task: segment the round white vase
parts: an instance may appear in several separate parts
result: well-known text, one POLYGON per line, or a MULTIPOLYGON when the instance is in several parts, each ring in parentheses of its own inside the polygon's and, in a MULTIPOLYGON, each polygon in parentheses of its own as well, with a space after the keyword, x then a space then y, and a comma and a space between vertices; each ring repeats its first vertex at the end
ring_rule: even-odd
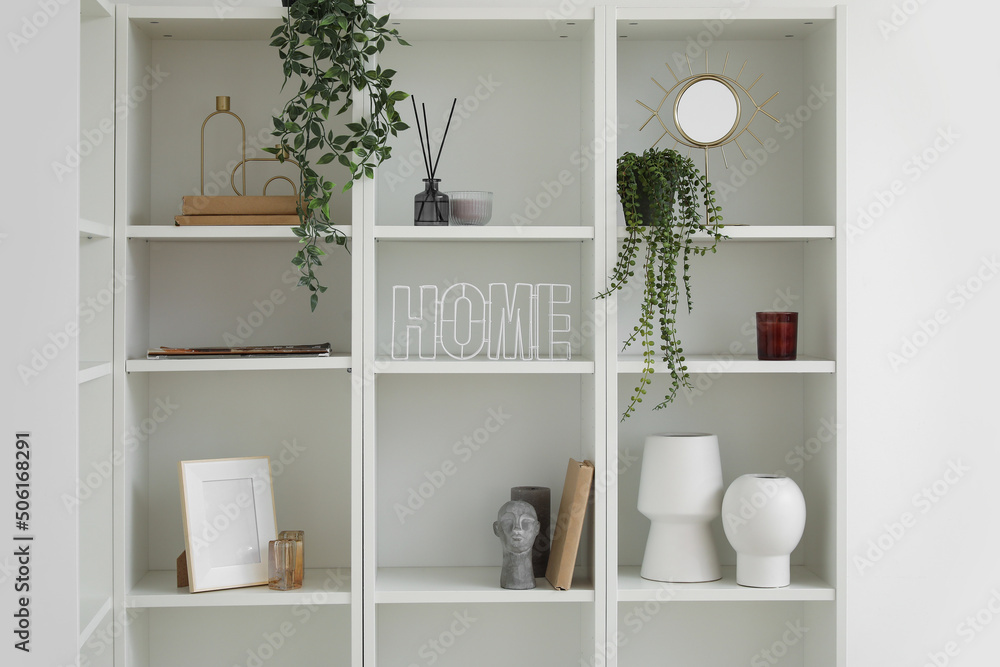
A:
POLYGON ((651 435, 646 438, 639 485, 638 509, 651 523, 640 574, 642 578, 656 581, 686 583, 718 580, 722 577, 717 552, 710 529, 710 522, 720 515, 723 490, 720 454, 717 436, 708 434, 679 433, 651 435))
POLYGON ((790 478, 778 475, 747 474, 739 477, 731 484, 725 494, 722 507, 723 526, 727 537, 737 554, 737 584, 744 586, 762 588, 774 588, 788 586, 790 582, 790 555, 802 538, 806 517, 806 507, 803 495, 797 484, 790 478))

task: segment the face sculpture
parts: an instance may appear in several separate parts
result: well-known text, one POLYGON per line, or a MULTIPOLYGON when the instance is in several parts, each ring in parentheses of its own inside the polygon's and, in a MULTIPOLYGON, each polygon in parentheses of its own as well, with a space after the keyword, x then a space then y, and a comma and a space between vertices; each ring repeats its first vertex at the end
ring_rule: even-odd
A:
POLYGON ((529 503, 522 501, 509 501, 500 508, 497 521, 493 523, 494 532, 501 540, 505 552, 517 554, 530 552, 535 539, 539 532, 540 527, 535 510, 529 503))

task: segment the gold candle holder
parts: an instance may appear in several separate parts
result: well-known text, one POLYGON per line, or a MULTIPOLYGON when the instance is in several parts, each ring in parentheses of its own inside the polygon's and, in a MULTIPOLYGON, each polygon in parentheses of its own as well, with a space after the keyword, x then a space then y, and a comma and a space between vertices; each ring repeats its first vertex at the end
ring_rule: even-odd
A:
POLYGON ((294 542, 296 554, 293 579, 295 588, 299 588, 303 585, 304 571, 304 531, 297 530, 295 531, 281 531, 278 535, 278 540, 286 540, 294 542))
POLYGON ((295 576, 296 566, 297 544, 295 540, 279 539, 269 541, 268 566, 268 584, 270 589, 282 591, 293 590, 301 587, 301 580, 296 585, 295 576))
MULTIPOLYGON (((239 122, 241 129, 241 151, 242 163, 246 163, 246 128, 241 118, 230 110, 230 96, 216 96, 216 111, 208 115, 203 122, 201 129, 201 161, 200 194, 204 196, 205 166, 205 128, 209 120, 216 115, 223 114, 233 116, 239 122)), ((242 175, 242 192, 236 191, 235 184, 233 184, 234 191, 239 195, 244 195, 246 191, 245 169, 242 175)))

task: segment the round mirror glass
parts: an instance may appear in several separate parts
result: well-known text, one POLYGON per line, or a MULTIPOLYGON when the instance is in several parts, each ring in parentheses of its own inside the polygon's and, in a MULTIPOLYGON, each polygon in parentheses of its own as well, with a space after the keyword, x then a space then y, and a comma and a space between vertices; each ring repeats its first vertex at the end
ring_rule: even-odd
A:
POLYGON ((675 107, 675 123, 685 138, 696 144, 712 144, 726 138, 736 127, 739 121, 739 102, 734 91, 722 81, 711 78, 694 81, 678 95, 675 107))

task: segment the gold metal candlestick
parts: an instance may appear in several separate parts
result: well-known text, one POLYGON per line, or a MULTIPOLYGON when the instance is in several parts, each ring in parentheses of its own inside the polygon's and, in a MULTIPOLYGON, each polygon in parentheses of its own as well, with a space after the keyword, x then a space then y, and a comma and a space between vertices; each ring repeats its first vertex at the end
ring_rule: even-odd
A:
MULTIPOLYGON (((287 148, 282 149, 282 145, 278 144, 274 147, 281 152, 281 158, 276 157, 270 158, 245 158, 232 169, 230 182, 235 192, 239 195, 246 195, 246 190, 245 180, 246 174, 246 164, 250 162, 281 162, 293 164, 301 170, 300 164, 296 161, 290 158, 287 148), (243 169, 242 175, 243 179, 243 192, 239 191, 236 187, 235 180, 236 171, 240 169, 241 165, 243 169)), ((285 180, 293 187, 293 195, 298 195, 298 190, 294 182, 289 178, 282 175, 272 177, 265 182, 261 194, 265 196, 267 187, 272 181, 279 180, 285 180)))
MULTIPOLYGON (((230 96, 216 96, 216 110, 205 118, 201 128, 201 188, 200 193, 204 196, 205 160, 205 127, 211 118, 219 114, 225 114, 233 116, 239 122, 241 129, 241 152, 242 162, 246 162, 246 128, 241 118, 230 110, 230 96)), ((236 191, 235 184, 233 186, 238 195, 243 195, 246 191, 246 179, 244 170, 242 177, 242 188, 243 192, 236 191)))

